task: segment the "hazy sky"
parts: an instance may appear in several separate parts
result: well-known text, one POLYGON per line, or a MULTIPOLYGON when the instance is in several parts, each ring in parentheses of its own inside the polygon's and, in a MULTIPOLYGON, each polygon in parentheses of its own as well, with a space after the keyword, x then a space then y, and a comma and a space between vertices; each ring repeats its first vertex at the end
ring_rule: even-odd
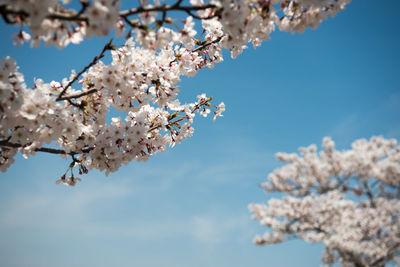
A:
MULTIPOLYGON (((266 231, 257 221, 253 221, 247 207, 250 202, 266 202, 271 196, 264 193, 259 185, 273 169, 281 165, 273 156, 277 151, 296 152, 298 147, 316 143, 319 147, 324 136, 331 136, 341 150, 349 148, 353 140, 377 135, 400 139, 400 76, 399 1, 354 0, 345 11, 323 23, 317 30, 308 30, 303 34, 273 33, 271 39, 255 50, 251 47, 235 60, 231 60, 227 54, 224 61, 213 69, 200 71, 196 77, 184 79, 180 84, 182 102, 191 102, 201 92, 214 96, 215 103, 224 101, 227 107, 224 117, 213 123, 212 118, 196 117, 195 135, 168 151, 157 155, 145 163, 133 162, 107 177, 98 171, 91 171, 75 188, 55 184, 69 163, 55 155, 39 154, 27 160, 19 156, 7 172, 0 175, 0 266, 97 266, 240 267, 245 266, 308 267, 319 266, 322 246, 293 240, 276 246, 256 247, 252 242, 253 237, 266 231)), ((1 22, 1 56, 15 57, 28 84, 39 77, 48 82, 68 77, 72 68, 78 71, 100 51, 106 39, 95 38, 77 46, 70 45, 66 49, 13 47, 10 35, 18 30, 1 22)))

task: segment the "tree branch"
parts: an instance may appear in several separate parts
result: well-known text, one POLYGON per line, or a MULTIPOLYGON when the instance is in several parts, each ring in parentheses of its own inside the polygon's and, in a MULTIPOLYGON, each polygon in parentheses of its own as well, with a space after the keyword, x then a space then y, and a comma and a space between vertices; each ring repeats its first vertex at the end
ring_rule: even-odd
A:
MULTIPOLYGON (((68 153, 64 150, 45 147, 42 147, 34 149, 35 152, 44 152, 54 154, 69 155, 73 156, 74 155, 85 153, 86 153, 93 149, 94 148, 90 148, 82 149, 81 152, 68 152, 68 153)), ((30 145, 28 144, 24 145, 16 143, 9 142, 8 140, 1 140, 0 143, 0 147, 13 148, 19 148, 24 147, 30 145)))
MULTIPOLYGON (((163 12, 163 22, 165 22, 166 15, 168 11, 180 11, 184 12, 193 17, 197 19, 210 19, 218 15, 215 14, 208 17, 201 17, 192 13, 195 11, 204 10, 212 8, 218 8, 214 4, 210 4, 195 6, 181 6, 182 0, 178 0, 175 4, 171 5, 164 5, 151 7, 147 7, 139 6, 138 8, 134 8, 122 11, 118 15, 124 20, 131 26, 133 25, 129 21, 128 16, 142 13, 151 12, 163 12)), ((85 12, 90 3, 86 1, 81 0, 80 2, 82 6, 80 12, 69 12, 65 13, 55 12, 49 15, 45 18, 50 19, 56 19, 64 21, 86 22, 88 25, 89 23, 88 17, 85 14, 85 12)), ((14 24, 19 22, 16 20, 11 20, 7 15, 13 15, 20 16, 26 18, 30 16, 30 14, 23 10, 15 10, 8 8, 5 4, 0 6, 0 14, 5 22, 9 24, 14 24)))
POLYGON ((67 96, 62 97, 58 99, 58 101, 67 100, 69 100, 79 98, 83 96, 88 95, 94 93, 98 91, 98 89, 90 89, 90 90, 75 94, 74 94, 67 96))
POLYGON ((376 208, 376 203, 375 205, 374 197, 371 191, 369 186, 368 186, 367 182, 365 182, 363 183, 365 190, 366 188, 366 193, 369 199, 369 201, 371 205, 372 208, 376 208))
POLYGON ((380 258, 379 258, 370 265, 372 266, 384 266, 385 262, 387 262, 396 252, 399 248, 400 247, 400 243, 396 243, 390 248, 388 254, 384 256, 380 258))
POLYGON ((206 43, 198 47, 191 51, 194 52, 195 52, 203 49, 211 45, 212 44, 218 43, 222 38, 223 37, 218 37, 218 38, 212 41, 206 43))
MULTIPOLYGON (((165 5, 150 7, 142 7, 134 8, 126 10, 120 12, 121 17, 133 15, 142 13, 151 12, 159 12, 178 11, 182 11, 188 13, 190 16, 191 14, 190 12, 194 11, 205 10, 210 8, 214 8, 218 7, 213 4, 209 4, 200 6, 180 6, 180 5, 182 1, 177 1, 175 4, 171 5, 165 5)), ((204 19, 206 18, 202 18, 200 19, 204 19)))
MULTIPOLYGON (((193 113, 197 110, 201 108, 201 107, 205 105, 210 101, 211 101, 211 97, 204 100, 197 104, 192 108, 191 113, 193 113)), ((182 117, 177 119, 173 121, 171 121, 171 120, 176 117, 171 117, 168 119, 169 123, 168 126, 170 126, 179 122, 188 117, 186 116, 182 116, 182 117)), ((147 131, 150 132, 154 130, 162 127, 162 125, 156 125, 152 127, 147 131)))
POLYGON ((10 15, 17 15, 23 17, 28 17, 29 15, 28 13, 22 10, 18 11, 10 9, 8 9, 6 5, 0 5, 0 13, 6 23, 10 24, 14 24, 18 22, 17 21, 13 21, 8 18, 7 16, 10 15))
POLYGON ((92 61, 86 66, 64 87, 63 88, 62 92, 60 93, 56 99, 56 101, 67 100, 72 98, 66 97, 64 100, 62 96, 64 95, 66 91, 73 83, 79 79, 79 77, 91 67, 97 63, 100 59, 104 57, 104 55, 107 50, 111 50, 113 49, 111 43, 112 45, 112 39, 109 39, 111 40, 107 43, 105 45, 102 50, 100 54, 94 57, 92 61))

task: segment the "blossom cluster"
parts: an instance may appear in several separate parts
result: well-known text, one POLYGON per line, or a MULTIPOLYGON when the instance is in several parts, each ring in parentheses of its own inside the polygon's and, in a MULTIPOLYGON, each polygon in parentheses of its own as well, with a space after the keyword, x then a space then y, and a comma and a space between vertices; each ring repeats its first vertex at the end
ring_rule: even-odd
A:
MULTIPOLYGON (((71 43, 77 44, 81 42, 86 34, 87 25, 82 20, 64 20, 53 18, 51 17, 64 14, 68 11, 60 4, 58 0, 32 0, 28 1, 20 0, 2 0, 0 4, 5 13, 3 16, 6 22, 11 23, 17 26, 22 25, 22 24, 29 28, 29 33, 21 29, 18 34, 14 34, 14 43, 19 45, 25 42, 31 42, 31 45, 37 47, 41 41, 45 42, 46 46, 55 44, 59 48, 64 47, 71 43), (9 10, 10 14, 6 14, 9 10)), ((63 4, 67 4, 70 1, 63 1, 63 4)))
POLYGON ((73 165, 85 170, 96 168, 107 173, 116 171, 123 164, 133 160, 144 161, 157 152, 162 151, 192 135, 194 130, 192 125, 196 110, 203 116, 213 113, 215 118, 220 117, 225 109, 224 102, 217 106, 211 105, 211 98, 203 94, 198 96, 196 102, 182 105, 176 97, 178 90, 177 83, 180 77, 196 70, 197 64, 201 64, 197 57, 181 53, 179 60, 175 58, 180 50, 177 46, 173 55, 169 50, 156 51, 137 47, 131 37, 122 48, 112 50, 112 62, 108 66, 101 61, 96 63, 85 72, 79 82, 83 88, 76 90, 67 87, 76 76, 74 72, 60 83, 54 81, 47 83, 40 79, 35 80, 34 89, 26 88, 22 74, 18 73, 15 61, 7 56, 1 63, 1 100, 0 118, 1 170, 5 171, 13 161, 13 157, 17 151, 28 157, 40 151, 73 156, 73 165), (125 118, 116 117, 111 119, 111 123, 107 123, 107 115, 112 107, 127 114, 125 118), (42 149, 42 145, 55 142, 61 150, 42 149))
POLYGON ((212 68, 214 64, 223 61, 223 49, 229 49, 233 58, 241 53, 250 41, 255 47, 268 38, 276 25, 284 31, 301 32, 308 27, 314 28, 328 17, 343 9, 350 0, 326 0, 322 1, 288 0, 213 0, 206 3, 201 0, 191 0, 189 4, 179 0, 171 4, 141 0, 139 7, 120 11, 121 1, 114 0, 79 1, 80 10, 68 0, 0 0, 0 14, 6 23, 18 26, 22 29, 13 37, 16 45, 28 40, 34 47, 42 42, 62 48, 71 43, 76 44, 94 35, 99 37, 109 35, 112 30, 118 35, 125 34, 126 42, 117 49, 111 42, 106 44, 101 54, 97 56, 79 74, 72 71, 70 77, 48 83, 36 78, 34 88, 26 88, 22 74, 18 73, 16 63, 8 56, 1 61, 0 105, 0 167, 3 172, 12 164, 14 155, 19 151, 25 158, 42 151, 72 157, 72 162, 70 166, 71 176, 60 180, 63 184, 75 185, 77 180, 72 171, 76 166, 82 174, 93 168, 114 173, 120 166, 133 160, 144 161, 154 154, 178 143, 193 134, 192 122, 196 112, 205 117, 210 113, 217 119, 225 110, 225 104, 211 105, 211 98, 202 93, 193 103, 181 104, 178 98, 178 84, 182 76, 193 76, 203 68, 212 68), (125 118, 117 117, 107 121, 110 111, 115 109, 125 113, 125 118), (106 51, 111 51, 112 61, 109 65, 100 61, 106 51), (168 17, 173 12, 182 12, 188 16, 182 19, 168 17), (57 148, 42 147, 45 144, 55 144, 57 148), (195 24, 196 19, 201 22, 201 28, 195 24), (79 88, 75 87, 76 82, 80 84, 79 88))
POLYGON ((201 0, 191 0, 189 5, 183 5, 181 0, 169 5, 156 0, 152 3, 143 0, 141 6, 126 10, 120 10, 122 3, 118 0, 106 0, 80 1, 82 8, 78 11, 72 7, 69 0, 60 1, 56 0, 0 0, 0 6, 1 14, 6 22, 17 26, 25 25, 29 32, 21 29, 19 33, 14 35, 16 45, 26 41, 37 47, 42 39, 48 45, 55 45, 60 48, 64 47, 71 43, 78 44, 85 38, 89 38, 94 35, 99 36, 107 36, 113 29, 118 36, 122 34, 129 28, 135 32, 135 38, 137 43, 146 47, 160 48, 165 46, 170 41, 182 41, 187 49, 192 49, 196 41, 201 41, 195 39, 194 23, 188 21, 183 28, 178 25, 181 20, 167 17, 169 11, 182 11, 201 21, 203 28, 208 34, 204 40, 216 40, 215 45, 231 50, 233 57, 237 56, 246 46, 250 41, 255 46, 259 46, 263 40, 268 40, 276 25, 282 31, 302 32, 307 28, 316 28, 324 20, 342 10, 352 0, 235 0, 212 0, 208 2, 201 0))
POLYGON ((323 150, 318 154, 315 145, 300 149, 300 155, 294 154, 278 153, 277 158, 287 164, 271 173, 268 177, 268 181, 262 184, 266 192, 277 192, 289 194, 281 199, 271 198, 267 204, 252 204, 248 207, 254 214, 253 218, 259 220, 262 226, 267 226, 270 230, 263 235, 255 237, 254 242, 259 245, 278 243, 290 238, 299 238, 309 242, 322 242, 325 246, 325 251, 322 257, 323 263, 330 264, 338 262, 343 266, 383 266, 394 259, 398 255, 400 248, 400 223, 398 219, 400 215, 400 147, 394 139, 388 140, 381 137, 374 137, 369 140, 361 139, 354 142, 351 150, 339 151, 335 150, 334 142, 329 138, 325 138, 323 142, 323 150))

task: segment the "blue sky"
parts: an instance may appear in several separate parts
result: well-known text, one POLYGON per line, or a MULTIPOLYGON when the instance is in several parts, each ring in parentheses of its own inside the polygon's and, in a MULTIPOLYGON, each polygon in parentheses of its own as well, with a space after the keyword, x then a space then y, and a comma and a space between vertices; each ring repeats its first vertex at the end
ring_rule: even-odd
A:
MULTIPOLYGON (((277 151, 296 152, 298 147, 315 143, 320 145, 323 136, 332 136, 339 149, 348 149, 353 140, 377 135, 400 139, 400 46, 398 13, 400 2, 395 0, 388 1, 354 0, 345 11, 323 23, 317 30, 308 30, 303 34, 273 32, 271 40, 255 50, 250 48, 234 61, 228 57, 213 69, 200 71, 196 77, 184 79, 181 83, 181 100, 189 102, 202 92, 214 96, 215 102, 224 101, 227 107, 224 117, 214 122, 210 119, 197 117, 194 136, 166 152, 158 154, 146 163, 133 162, 107 177, 102 173, 93 170, 74 188, 56 185, 56 181, 69 164, 58 156, 41 154, 26 160, 19 156, 7 172, 0 174, 0 266, 169 266, 173 267, 236 266, 306 267, 319 266, 322 246, 293 240, 276 246, 256 247, 252 242, 252 237, 265 231, 251 216, 247 209, 249 203, 266 202, 271 196, 264 193, 259 185, 273 169, 281 165, 273 156, 277 151)), ((104 39, 87 40, 81 45, 58 50, 53 47, 32 49, 28 46, 13 47, 10 35, 18 30, 1 22, 1 56, 11 56, 15 58, 29 85, 35 76, 49 82, 68 77, 71 69, 81 70, 103 46, 104 39)))

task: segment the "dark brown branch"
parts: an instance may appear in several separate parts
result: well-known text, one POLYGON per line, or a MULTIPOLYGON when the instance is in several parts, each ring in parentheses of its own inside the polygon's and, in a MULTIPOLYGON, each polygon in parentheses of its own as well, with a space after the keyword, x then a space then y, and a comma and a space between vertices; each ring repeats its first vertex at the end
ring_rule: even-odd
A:
POLYGON ((218 42, 223 38, 219 37, 218 38, 212 41, 206 43, 198 47, 191 51, 194 52, 195 52, 203 49, 211 45, 212 44, 218 43, 218 42))
MULTIPOLYGON (((54 154, 69 155, 73 156, 74 155, 85 153, 86 153, 93 149, 94 148, 90 148, 82 149, 81 152, 68 152, 68 154, 65 150, 59 149, 49 148, 45 147, 42 147, 34 149, 35 152, 44 152, 54 154)), ((3 140, 1 141, 0 142, 0 147, 13 148, 20 148, 26 146, 21 144, 9 142, 8 140, 3 140)))
MULTIPOLYGON (((46 18, 51 19, 57 19, 65 21, 84 21, 88 23, 88 19, 84 14, 84 13, 89 5, 88 3, 84 1, 80 1, 82 6, 81 10, 80 11, 76 13, 72 12, 64 13, 56 12, 47 16, 46 18)), ((6 23, 10 24, 14 24, 18 22, 19 21, 13 21, 8 18, 8 15, 20 16, 22 19, 30 16, 30 14, 23 10, 15 10, 8 8, 7 9, 7 5, 0 5, 0 13, 6 23)))
POLYGON ((6 5, 0 5, 0 13, 6 23, 10 24, 14 24, 18 22, 16 21, 12 21, 9 17, 8 19, 8 15, 12 15, 24 17, 28 17, 29 15, 28 13, 22 10, 16 10, 8 9, 6 5))
MULTIPOLYGON (((107 50, 111 50, 113 49, 111 43, 112 45, 112 39, 109 39, 111 40, 107 43, 105 45, 102 50, 100 54, 94 57, 92 61, 81 71, 64 87, 63 88, 62 92, 59 94, 56 100, 57 101, 61 101, 63 96, 66 91, 73 83, 79 79, 79 77, 91 67, 97 63, 100 59, 104 57, 104 55, 107 50)), ((67 98, 63 100, 68 100, 68 98, 67 98)))
MULTIPOLYGON (((197 110, 201 108, 202 106, 207 105, 212 98, 210 98, 212 97, 208 98, 195 105, 191 111, 191 113, 193 113, 197 110)), ((173 121, 170 121, 176 117, 173 116, 168 119, 169 123, 168 126, 174 125, 175 124, 187 118, 187 116, 182 116, 182 117, 177 119, 173 121)), ((162 127, 162 125, 156 125, 152 127, 147 131, 150 132, 154 130, 162 127)))
POLYGON ((66 14, 59 13, 55 13, 47 16, 48 19, 56 19, 64 21, 82 21, 88 23, 89 21, 87 17, 82 14, 78 13, 66 14))
MULTIPOLYGON (((134 8, 122 11, 119 13, 120 17, 126 21, 130 26, 133 26, 129 22, 128 16, 142 13, 151 12, 163 12, 163 18, 161 24, 166 21, 165 19, 168 11, 180 11, 184 12, 193 17, 197 19, 210 19, 218 15, 216 14, 212 15, 208 17, 201 17, 194 14, 193 12, 213 8, 218 8, 214 4, 210 4, 194 6, 181 6, 182 0, 178 0, 175 4, 171 5, 165 5, 151 7, 147 7, 139 6, 138 8, 134 8)), ((89 23, 88 17, 85 14, 86 9, 89 7, 90 3, 84 0, 80 0, 81 6, 82 6, 79 12, 70 12, 62 13, 58 11, 48 15, 46 18, 51 19, 56 19, 64 21, 86 22, 88 25, 89 23)), ((14 24, 18 22, 17 20, 11 20, 8 16, 10 15, 19 16, 22 18, 26 18, 30 16, 30 14, 23 10, 14 10, 6 7, 8 5, 0 5, 0 14, 3 18, 6 23, 10 24, 14 24)))
POLYGON ((190 12, 194 11, 205 10, 211 8, 216 8, 216 6, 212 4, 210 4, 199 6, 180 6, 180 5, 182 1, 178 1, 173 5, 166 5, 150 7, 142 7, 134 8, 127 10, 121 11, 120 14, 121 17, 133 15, 142 13, 151 12, 159 12, 178 11, 182 11, 188 13, 190 16, 191 14, 190 12))
POLYGON ((175 5, 179 6, 183 1, 184 0, 179 0, 173 5, 175 5))
POLYGON ((372 266, 384 266, 386 262, 392 258, 396 253, 396 251, 398 251, 400 247, 400 243, 395 243, 389 250, 389 252, 384 256, 375 260, 371 265, 372 266))
POLYGON ((372 208, 376 208, 376 203, 375 205, 374 197, 370 189, 370 188, 366 182, 363 183, 365 190, 366 188, 366 193, 370 202, 372 208))
POLYGON ((90 89, 90 90, 75 94, 62 97, 57 101, 68 100, 79 98, 83 96, 84 96, 94 93, 98 91, 98 89, 90 89))
MULTIPOLYGON (((162 10, 162 18, 161 20, 156 22, 157 23, 159 27, 163 27, 161 26, 166 22, 166 18, 167 12, 165 9, 163 12, 162 10)), ((163 6, 165 7, 165 3, 163 6)))
POLYGON ((84 14, 84 13, 89 6, 91 4, 86 0, 79 0, 81 7, 80 11, 76 13, 63 14, 57 13, 49 15, 47 18, 52 19, 56 19, 68 21, 83 21, 87 23, 89 23, 88 19, 84 14))
POLYGON ((134 23, 130 20, 129 19, 127 16, 121 16, 124 21, 130 26, 133 28, 145 29, 145 26, 141 25, 138 23, 134 23))
POLYGON ((218 15, 215 14, 207 17, 201 17, 192 13, 195 11, 201 10, 205 10, 211 8, 216 8, 216 6, 212 4, 209 4, 201 6, 181 6, 182 0, 178 0, 175 4, 171 5, 166 5, 164 4, 160 6, 150 7, 146 7, 140 6, 140 7, 122 11, 119 13, 120 17, 130 26, 133 28, 140 28, 145 29, 147 25, 142 25, 138 22, 139 23, 133 23, 128 17, 132 15, 136 15, 141 13, 152 12, 162 12, 162 16, 161 20, 157 20, 156 22, 160 28, 167 20, 168 22, 167 16, 167 12, 172 11, 182 11, 195 18, 200 20, 205 19, 210 19, 218 15))
POLYGON ((81 9, 78 13, 79 15, 84 13, 89 6, 90 4, 88 0, 79 0, 79 1, 81 5, 81 9))

